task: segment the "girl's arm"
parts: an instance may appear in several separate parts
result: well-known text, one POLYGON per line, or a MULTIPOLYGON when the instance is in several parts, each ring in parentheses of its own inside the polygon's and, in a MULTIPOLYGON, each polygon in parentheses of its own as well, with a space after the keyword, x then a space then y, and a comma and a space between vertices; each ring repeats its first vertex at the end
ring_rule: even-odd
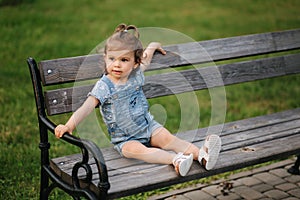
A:
POLYGON ((71 135, 72 133, 72 132, 81 121, 92 112, 99 103, 98 99, 92 96, 89 96, 81 107, 73 113, 73 114, 65 125, 59 124, 55 129, 55 134, 57 138, 58 138, 62 137, 64 133, 69 132, 71 135))
POLYGON ((154 53, 156 50, 163 54, 164 56, 166 53, 166 52, 162 47, 160 43, 156 42, 151 42, 144 51, 143 56, 142 62, 141 67, 140 65, 142 71, 146 70, 146 69, 150 64, 153 57, 154 53))

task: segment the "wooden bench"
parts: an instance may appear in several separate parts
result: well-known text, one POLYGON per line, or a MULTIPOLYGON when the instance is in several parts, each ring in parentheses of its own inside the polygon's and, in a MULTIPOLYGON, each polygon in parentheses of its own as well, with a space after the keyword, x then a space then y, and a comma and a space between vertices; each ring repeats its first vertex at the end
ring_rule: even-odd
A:
MULTIPOLYGON (((221 134, 222 142, 222 149, 215 169, 208 171, 204 170, 199 164, 194 163, 187 177, 180 177, 175 174, 172 166, 166 166, 144 163, 140 161, 121 158, 117 152, 110 147, 101 149, 92 141, 65 134, 62 140, 79 147, 83 153, 55 158, 49 158, 49 148, 48 133, 53 133, 56 124, 51 121, 49 116, 62 114, 73 111, 80 106, 93 86, 90 82, 83 80, 98 79, 103 71, 103 61, 101 55, 82 56, 42 61, 37 64, 33 57, 27 60, 30 70, 33 85, 38 117, 40 134, 41 164, 41 182, 40 195, 41 199, 47 199, 49 194, 55 187, 59 187, 76 199, 82 196, 91 199, 111 199, 130 195, 180 183, 238 169, 272 160, 300 154, 300 108, 293 109, 277 113, 222 124, 221 134), (88 84, 75 87, 71 84, 65 83, 84 81, 88 84), (84 63, 84 70, 80 70, 84 63), (55 84, 56 89, 52 89, 55 84)), ((174 68, 196 64, 210 62, 227 61, 222 64, 197 68, 181 69, 180 71, 159 73, 154 75, 146 76, 146 82, 144 89, 147 98, 152 98, 217 87, 257 80, 300 73, 300 55, 298 50, 300 46, 300 29, 284 31, 250 35, 190 43, 178 44, 163 47, 168 51, 166 57, 155 53, 150 70, 158 70, 170 67, 174 68), (211 57, 210 59, 195 52, 195 46, 200 46, 204 48, 211 57), (175 81, 179 75, 184 77, 187 82, 175 81), (218 73, 222 80, 222 85, 218 79, 218 73), (236 58, 247 58, 242 61, 236 58)), ((180 138, 193 142, 200 147, 209 127, 177 133, 180 138)), ((298 160, 290 170, 292 173, 299 174, 299 155, 298 160)), ((210 127, 210 133, 214 132, 214 127, 210 127)))

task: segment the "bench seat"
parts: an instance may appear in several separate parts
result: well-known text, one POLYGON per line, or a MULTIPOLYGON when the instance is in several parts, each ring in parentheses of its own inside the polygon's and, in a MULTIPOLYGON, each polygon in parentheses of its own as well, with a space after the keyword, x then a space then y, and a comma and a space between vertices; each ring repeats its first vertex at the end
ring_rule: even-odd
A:
MULTIPOLYGON (((172 166, 151 164, 147 164, 141 161, 121 158, 118 153, 111 148, 101 149, 108 169, 109 180, 111 187, 108 192, 109 198, 116 198, 150 190, 161 188, 172 184, 185 182, 197 178, 201 178, 249 166, 268 161, 287 157, 299 153, 300 149, 300 108, 290 110, 268 115, 241 120, 224 124, 222 135, 222 149, 215 169, 208 171, 205 170, 195 161, 190 171, 186 177, 178 177, 175 172, 172 166)), ((65 182, 72 183, 72 167, 82 159, 80 154, 51 159, 50 164, 51 167, 65 182)), ((198 146, 202 145, 208 128, 202 128, 197 130, 193 130, 177 134, 177 136, 184 139, 192 142, 198 146)), ((98 194, 98 186, 99 179, 95 163, 93 166, 93 156, 90 161, 94 174, 92 184, 87 186, 92 190, 98 194)), ((81 176, 86 176, 83 170, 81 176)), ((86 184, 82 180, 81 184, 86 184)))

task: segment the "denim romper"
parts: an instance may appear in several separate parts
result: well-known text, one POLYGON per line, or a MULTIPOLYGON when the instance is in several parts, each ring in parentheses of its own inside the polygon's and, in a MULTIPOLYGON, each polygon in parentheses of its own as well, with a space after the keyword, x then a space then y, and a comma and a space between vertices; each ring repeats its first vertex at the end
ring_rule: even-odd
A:
POLYGON ((89 94, 90 95, 95 97, 101 102, 100 111, 104 121, 108 129, 108 132, 111 138, 111 143, 114 144, 114 148, 122 155, 122 148, 125 143, 132 140, 138 141, 147 146, 150 146, 150 138, 154 130, 162 126, 154 120, 148 109, 149 108, 147 100, 143 92, 142 88, 145 79, 142 71, 138 68, 131 73, 125 85, 114 85, 105 74, 96 84, 89 94))

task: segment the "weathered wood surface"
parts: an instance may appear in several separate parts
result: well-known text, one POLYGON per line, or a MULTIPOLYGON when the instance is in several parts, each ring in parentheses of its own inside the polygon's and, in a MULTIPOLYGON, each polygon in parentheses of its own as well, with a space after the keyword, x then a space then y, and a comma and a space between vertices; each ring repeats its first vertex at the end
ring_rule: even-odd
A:
POLYGON ((39 63, 39 67, 41 75, 42 81, 45 85, 49 85, 58 83, 62 83, 71 82, 75 80, 88 79, 98 77, 100 77, 105 70, 99 66, 104 66, 104 62, 100 55, 88 55, 86 56, 82 56, 66 58, 54 59, 55 60, 42 61, 39 63))
MULTIPOLYGON (((177 177, 172 166, 150 164, 146 164, 141 161, 121 158, 116 151, 111 148, 103 149, 105 159, 109 172, 109 180, 111 184, 111 188, 109 192, 111 198, 115 198, 139 192, 142 192, 159 188, 172 184, 179 183, 220 173, 249 166, 278 158, 283 158, 300 152, 300 108, 277 113, 228 123, 224 125, 221 135, 222 141, 222 147, 221 154, 215 169, 210 171, 206 171, 195 161, 189 173, 186 177, 177 177)), ((81 160, 80 155, 71 155, 51 160, 51 167, 66 181, 71 183, 71 170, 73 165, 81 160)), ((197 130, 193 130, 176 135, 186 140, 191 141, 198 146, 202 146, 204 138, 207 133, 207 128, 197 130)), ((88 186, 97 193, 98 176, 95 172, 93 179, 93 185, 88 186)), ((90 162, 94 171, 96 172, 96 167, 93 163, 93 158, 90 162)), ((84 176, 84 172, 80 175, 84 176)))
MULTIPOLYGON (((291 55, 287 55, 278 57, 267 58, 224 65, 193 69, 154 75, 146 77, 146 83, 143 88, 147 98, 150 98, 180 93, 210 88, 257 80, 292 74, 300 72, 300 54, 295 54, 291 55)), ((89 92, 92 89, 93 85, 88 85, 84 86, 59 89, 45 92, 45 100, 48 114, 51 115, 74 111, 84 102, 89 92)))
POLYGON ((289 55, 280 57, 268 58, 235 63, 217 66, 194 69, 162 74, 146 77, 146 83, 144 87, 145 95, 150 98, 198 90, 246 82, 287 75, 300 72, 300 54, 293 55, 289 55))
MULTIPOLYGON (((206 41, 172 45, 164 47, 167 51, 167 55, 163 56, 158 53, 154 55, 151 66, 148 70, 154 70, 172 67, 223 60, 249 56, 258 55, 300 48, 300 29, 286 31, 257 34, 218 39, 206 41)), ((99 78, 102 74, 104 70, 104 63, 102 55, 89 55, 83 56, 69 58, 65 58, 43 61, 39 63, 42 78, 44 85, 58 84, 68 82, 90 79, 99 78)))

